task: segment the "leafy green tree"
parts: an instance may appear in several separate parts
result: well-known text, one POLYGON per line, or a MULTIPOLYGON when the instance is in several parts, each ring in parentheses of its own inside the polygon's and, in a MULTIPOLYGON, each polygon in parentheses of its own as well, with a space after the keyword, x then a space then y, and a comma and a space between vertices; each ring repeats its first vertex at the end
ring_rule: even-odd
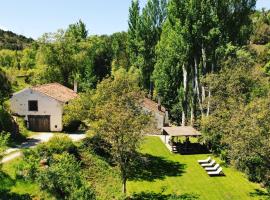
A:
POLYGON ((97 89, 93 93, 89 93, 87 98, 83 97, 80 108, 84 114, 84 118, 87 124, 91 127, 91 131, 98 134, 108 145, 106 150, 110 152, 112 159, 119 168, 120 168, 123 187, 123 192, 126 193, 126 182, 130 168, 137 154, 136 151, 142 139, 144 133, 151 122, 150 117, 142 109, 140 105, 143 95, 138 86, 138 79, 134 75, 134 71, 130 74, 123 69, 114 72, 114 78, 110 78, 104 79, 101 83, 97 85, 97 89))
POLYGON ((140 69, 142 73, 142 86, 146 89, 152 92, 153 88, 151 77, 154 67, 156 61, 155 52, 155 47, 160 38, 161 30, 163 23, 166 18, 167 10, 167 0, 151 0, 147 2, 146 6, 142 9, 142 13, 140 13, 139 3, 137 0, 132 2, 129 12, 129 21, 128 40, 127 45, 130 58, 130 65, 140 69))
POLYGON ((185 126, 188 115, 190 118, 190 123, 192 126, 198 109, 202 117, 210 114, 211 100, 211 86, 202 84, 200 79, 208 74, 219 70, 218 66, 222 58, 224 57, 227 44, 240 45, 247 42, 249 35, 249 29, 251 22, 248 17, 252 12, 255 5, 255 1, 246 1, 244 2, 236 0, 230 1, 221 1, 215 2, 208 0, 185 1, 181 0, 171 0, 168 6, 168 16, 162 31, 161 38, 157 46, 157 60, 154 71, 154 77, 156 93, 162 97, 163 103, 170 109, 173 119, 185 126), (176 114, 182 111, 182 117, 176 114), (168 52, 163 52, 165 48, 168 52), (171 74, 170 78, 167 74, 171 74))
POLYGON ((3 49, 3 50, 0 51, 0 66, 3 67, 8 67, 6 68, 14 67, 15 65, 16 58, 15 57, 15 51, 3 49))
POLYGON ((6 74, 3 70, 0 69, 0 106, 4 107, 3 106, 3 102, 8 98, 12 91, 11 84, 6 74))
POLYGON ((129 67, 129 58, 127 48, 127 36, 128 36, 126 32, 119 32, 111 35, 112 45, 111 43, 113 55, 112 64, 112 69, 113 67, 117 69, 121 68, 128 69, 129 67))
POLYGON ((53 82, 59 82, 69 87, 73 86, 75 79, 78 83, 79 91, 85 91, 96 86, 97 82, 101 81, 106 76, 110 75, 111 69, 111 65, 113 57, 113 53, 111 45, 111 38, 107 36, 92 36, 86 39, 85 30, 85 25, 80 22, 72 25, 65 31, 60 31, 54 34, 46 34, 41 40, 37 55, 37 62, 39 77, 36 81, 40 83, 53 82))
POLYGON ((139 33, 140 19, 140 12, 139 1, 137 0, 132 0, 131 2, 131 6, 129 9, 129 19, 128 23, 129 27, 128 32, 128 38, 127 42, 128 52, 130 59, 130 64, 133 65, 137 65, 134 63, 140 62, 139 54, 139 49, 140 37, 139 33))
POLYGON ((89 38, 89 41, 93 48, 92 51, 94 55, 93 56, 93 67, 94 73, 97 78, 97 82, 95 83, 99 82, 106 77, 110 75, 111 71, 111 67, 113 55, 113 53, 111 45, 112 42, 110 37, 106 36, 100 36, 98 37, 94 36, 89 38))
POLYGON ((93 55, 88 53, 88 45, 83 42, 78 43, 71 37, 66 37, 64 31, 59 31, 58 33, 51 35, 45 35, 41 42, 41 45, 38 51, 37 56, 37 64, 39 68, 39 77, 40 77, 37 81, 42 83, 47 82, 59 82, 70 88, 73 84, 76 75, 83 69, 92 69, 92 65, 90 57, 93 55))
POLYGON ((270 11, 262 10, 263 11, 258 11, 252 15, 253 27, 253 33, 251 37, 251 42, 257 44, 268 44, 266 43, 270 42, 270 11))
POLYGON ((76 42, 79 42, 86 39, 88 35, 88 31, 87 31, 85 23, 82 22, 82 20, 79 20, 78 22, 74 24, 70 24, 65 34, 67 36, 65 37, 70 37, 76 40, 76 42))
POLYGON ((246 51, 241 49, 236 52, 236 55, 229 56, 223 64, 223 68, 219 73, 210 75, 206 78, 205 82, 211 82, 212 94, 212 113, 208 117, 203 119, 201 125, 205 141, 213 152, 220 154, 222 158, 234 165, 239 169, 247 174, 250 180, 263 183, 269 189, 269 124, 268 110, 269 102, 269 79, 254 62, 252 55, 246 51))
POLYGON ((20 64, 23 69, 32 69, 36 67, 36 57, 38 46, 38 44, 36 43, 32 44, 31 47, 27 48, 25 48, 22 52, 22 56, 20 60, 20 64))

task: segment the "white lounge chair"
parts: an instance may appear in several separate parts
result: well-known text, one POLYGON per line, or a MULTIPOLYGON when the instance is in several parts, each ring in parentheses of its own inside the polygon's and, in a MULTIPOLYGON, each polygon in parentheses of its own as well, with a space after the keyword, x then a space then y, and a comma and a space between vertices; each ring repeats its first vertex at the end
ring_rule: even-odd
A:
POLYGON ((224 172, 222 172, 222 167, 220 167, 220 169, 219 167, 217 171, 206 172, 208 173, 208 175, 212 176, 216 175, 220 175, 224 172))
POLYGON ((219 167, 221 165, 217 164, 213 167, 206 167, 205 170, 208 171, 216 171, 219 167))
POLYGON ((209 163, 209 162, 211 159, 210 155, 207 159, 203 160, 198 160, 198 163, 209 163))
POLYGON ((216 163, 215 160, 213 160, 209 163, 206 163, 200 165, 203 167, 211 167, 216 163))

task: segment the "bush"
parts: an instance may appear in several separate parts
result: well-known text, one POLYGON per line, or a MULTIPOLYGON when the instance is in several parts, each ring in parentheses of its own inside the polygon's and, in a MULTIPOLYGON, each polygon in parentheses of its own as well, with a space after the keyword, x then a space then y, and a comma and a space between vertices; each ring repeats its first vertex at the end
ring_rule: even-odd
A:
POLYGON ((79 128, 81 124, 81 121, 77 120, 72 120, 70 121, 64 121, 64 131, 71 132, 77 131, 79 128))
POLYGON ((269 75, 270 75, 270 60, 264 67, 265 73, 269 75))
POLYGON ((78 157, 78 152, 77 148, 69 137, 64 135, 58 135, 53 137, 46 143, 39 144, 36 148, 32 149, 28 149, 24 151, 24 161, 19 167, 18 165, 17 173, 18 175, 27 179, 34 180, 39 172, 40 163, 42 160, 48 162, 46 163, 50 163, 54 154, 58 154, 67 153, 72 154, 76 157, 78 157))
POLYGON ((11 115, 6 111, 2 108, 0 106, 0 132, 2 131, 13 132, 13 123, 11 115))
MULTIPOLYGON (((9 137, 9 134, 5 132, 0 132, 0 161, 1 161, 5 151, 6 150, 9 137)), ((0 166, 1 168, 1 164, 0 162, 0 166)))
POLYGON ((66 152, 72 154, 76 156, 78 155, 77 148, 69 137, 65 135, 62 134, 60 135, 61 134, 54 136, 46 143, 41 144, 37 146, 37 150, 40 156, 50 156, 54 154, 60 154, 64 152, 66 152))
POLYGON ((95 199, 95 195, 91 188, 86 184, 84 179, 80 170, 80 163, 76 161, 75 157, 67 153, 63 153, 62 155, 55 154, 52 159, 48 167, 46 167, 40 171, 36 180, 39 183, 40 187, 56 197, 58 199, 68 199, 73 200, 95 199))
POLYGON ((89 150, 95 154, 96 154, 99 156, 100 156, 107 161, 109 162, 113 161, 111 159, 110 151, 111 145, 104 140, 102 139, 100 135, 97 134, 92 137, 88 137, 83 140, 81 148, 89 150))
POLYGON ((37 149, 26 149, 25 151, 24 149, 23 156, 24 154, 23 160, 18 166, 17 164, 16 173, 16 178, 20 179, 20 178, 33 181, 36 177, 39 169, 40 164, 40 160, 42 159, 38 153, 37 149))

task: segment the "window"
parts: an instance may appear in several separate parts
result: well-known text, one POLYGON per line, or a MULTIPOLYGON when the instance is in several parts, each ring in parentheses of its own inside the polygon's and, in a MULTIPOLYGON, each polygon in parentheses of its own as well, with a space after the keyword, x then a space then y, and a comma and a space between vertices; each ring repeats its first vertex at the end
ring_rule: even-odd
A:
POLYGON ((28 101, 28 110, 31 111, 38 111, 38 101, 30 100, 32 101, 28 101))

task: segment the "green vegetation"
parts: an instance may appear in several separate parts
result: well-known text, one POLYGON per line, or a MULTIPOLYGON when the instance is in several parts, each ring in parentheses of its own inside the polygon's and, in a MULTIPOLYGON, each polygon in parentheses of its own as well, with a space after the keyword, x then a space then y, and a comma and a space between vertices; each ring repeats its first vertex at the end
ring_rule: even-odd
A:
MULTIPOLYGON (((174 199, 235 199, 267 199, 267 192, 257 184, 249 182, 245 176, 240 172, 233 168, 228 166, 218 158, 214 157, 222 166, 224 170, 225 176, 221 177, 209 177, 201 166, 196 161, 209 156, 205 154, 195 155, 182 155, 172 154, 165 146, 158 137, 146 137, 143 142, 140 150, 142 161, 137 163, 135 171, 129 174, 129 178, 127 184, 127 191, 130 198, 135 200, 148 199, 167 199, 165 200, 174 199)), ((93 146, 100 147, 100 144, 96 144, 92 138, 87 138, 78 146, 81 162, 80 168, 77 162, 66 153, 62 155, 53 154, 58 161, 64 159, 64 162, 55 162, 53 157, 49 162, 49 168, 41 170, 41 182, 34 183, 29 179, 20 178, 21 174, 21 166, 25 166, 25 161, 20 159, 3 165, 3 179, 1 179, 1 194, 10 195, 7 197, 21 197, 26 196, 35 198, 55 199, 46 192, 41 192, 40 187, 48 184, 49 188, 52 187, 63 186, 67 183, 70 184, 77 179, 78 172, 83 173, 79 176, 85 177, 95 191, 97 200, 112 199, 122 199, 121 188, 121 178, 119 168, 111 164, 101 152, 93 146)), ((28 158, 27 163, 35 163, 29 155, 25 154, 28 158)), ((55 146, 63 147, 64 142, 61 142, 55 146)), ((55 142, 51 142, 48 146, 48 151, 55 142)), ((58 188, 52 188, 53 190, 58 188)))
POLYGON ((0 194, 1 198, 6 199, 32 199, 32 197, 40 198, 43 197, 49 200, 53 199, 47 194, 39 189, 38 185, 27 180, 24 180, 17 177, 17 170, 18 166, 20 166, 22 161, 21 159, 17 159, 15 160, 10 162, 3 165, 3 171, 0 172, 1 176, 0 183, 0 194))
POLYGON ((253 33, 251 37, 251 42, 257 44, 266 44, 270 42, 270 11, 264 10, 260 11, 262 12, 255 12, 252 17, 253 22, 254 26, 253 29, 253 33))
MULTIPOLYGON (((9 134, 3 131, 1 132, 0 133, 0 159, 1 161, 7 148, 7 147, 8 142, 9 134)), ((0 169, 1 171, 1 166, 2 166, 0 162, 0 169)))
POLYGON ((142 146, 141 151, 145 157, 150 159, 148 166, 140 166, 138 174, 132 180, 128 181, 128 193, 138 199, 167 199, 174 196, 171 194, 176 194, 184 199, 185 196, 190 198, 185 199, 217 200, 215 199, 224 200, 235 199, 239 200, 256 199, 267 197, 265 190, 261 189, 259 185, 248 181, 243 174, 232 168, 225 165, 220 159, 216 158, 217 162, 221 163, 224 170, 225 176, 219 177, 209 177, 205 171, 197 162, 198 159, 202 159, 209 156, 204 154, 198 155, 182 155, 172 154, 158 137, 147 137, 142 146))
POLYGON ((34 149, 25 150, 24 155, 23 162, 21 162, 16 173, 20 174, 20 178, 24 180, 37 183, 40 189, 45 191, 57 199, 61 198, 73 200, 74 199, 95 199, 95 195, 88 183, 86 182, 81 169, 81 165, 78 153, 77 147, 73 143, 67 136, 63 135, 58 135, 51 138, 46 144, 40 144, 34 149))
POLYGON ((255 199, 269 195, 270 187, 270 116, 269 109, 270 89, 269 85, 270 65, 270 15, 268 10, 255 11, 256 0, 243 1, 239 0, 222 1, 202 0, 149 0, 144 8, 140 8, 139 0, 132 0, 129 12, 128 31, 110 35, 90 36, 83 21, 68 25, 67 29, 44 35, 35 41, 8 32, 0 31, 0 133, 1 155, 6 147, 7 135, 11 134, 12 144, 17 144, 32 133, 25 128, 22 117, 15 121, 10 115, 8 99, 11 93, 32 85, 53 82, 58 82, 70 88, 77 82, 79 97, 65 106, 64 124, 67 131, 73 131, 82 126, 91 138, 75 145, 66 137, 60 136, 25 152, 23 160, 4 165, 2 192, 5 198, 15 198, 24 193, 22 187, 29 187, 29 194, 23 198, 50 196, 52 198, 81 199, 85 198, 110 199, 119 199, 124 198, 120 191, 126 192, 126 180, 128 194, 134 199, 255 199), (140 104, 147 92, 151 99, 159 99, 169 112, 172 124, 194 126, 204 134, 201 140, 223 165, 226 177, 209 178, 195 160, 208 155, 190 155, 186 156, 170 154, 158 138, 147 138, 140 153, 138 148, 142 140, 142 135, 152 128, 150 117, 141 109, 140 104), (45 189, 47 193, 39 194, 40 189, 45 189), (21 134, 17 136, 18 126, 21 134), (253 183, 248 182, 244 175, 253 183))
POLYGON ((22 35, 18 35, 10 31, 5 31, 0 29, 0 49, 20 50, 22 50, 23 49, 33 42, 33 39, 29 38, 26 38, 26 37, 22 35))
POLYGON ((121 192, 122 187, 120 174, 117 166, 113 165, 108 161, 108 157, 106 153, 102 149, 102 144, 104 145, 103 141, 98 140, 98 142, 95 137, 91 138, 88 138, 83 141, 83 145, 80 148, 80 152, 81 160, 83 168, 82 169, 87 181, 89 181, 94 189, 98 200, 113 199, 122 199, 123 196, 121 192))
POLYGON ((213 152, 217 153, 222 155, 223 159, 232 164, 239 169, 247 174, 249 179, 253 181, 261 182, 264 186, 269 188, 270 184, 269 177, 269 159, 270 155, 269 148, 269 121, 268 116, 269 94, 270 90, 269 85, 269 77, 259 68, 255 64, 256 55, 254 56, 249 52, 243 49, 239 49, 233 59, 229 57, 224 65, 224 67, 219 73, 209 76, 206 81, 211 84, 212 92, 212 112, 209 117, 202 120, 202 129, 204 133, 204 139, 213 152))
POLYGON ((73 111, 77 110, 82 116, 76 120, 83 119, 89 123, 87 124, 91 127, 91 131, 101 137, 107 145, 102 146, 110 155, 113 162, 118 166, 121 173, 121 177, 123 186, 123 193, 126 193, 126 182, 130 172, 130 169, 137 155, 136 151, 142 138, 143 134, 150 130, 151 124, 151 120, 150 115, 146 114, 140 107, 140 103, 143 99, 143 94, 138 86, 137 79, 131 76, 123 70, 119 70, 114 72, 114 78, 104 79, 97 87, 97 89, 86 98, 75 100, 75 105, 82 103, 78 107, 73 105, 74 103, 69 104, 66 108, 66 112, 71 116, 75 114, 74 118, 78 117, 78 114, 73 111), (88 106, 88 110, 84 109, 88 106), (79 110, 79 108, 83 108, 83 110, 79 110))

